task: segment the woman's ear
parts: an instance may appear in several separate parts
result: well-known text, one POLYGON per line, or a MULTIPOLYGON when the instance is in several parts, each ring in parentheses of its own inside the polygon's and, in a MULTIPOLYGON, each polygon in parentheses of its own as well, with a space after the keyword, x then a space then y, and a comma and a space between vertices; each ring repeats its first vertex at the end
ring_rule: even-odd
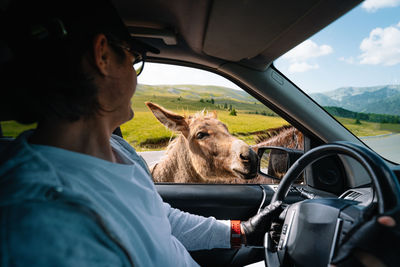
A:
POLYGON ((102 74, 100 75, 106 76, 108 73, 108 69, 110 62, 110 47, 107 38, 104 34, 99 34, 94 37, 93 42, 93 50, 94 62, 95 68, 102 74))

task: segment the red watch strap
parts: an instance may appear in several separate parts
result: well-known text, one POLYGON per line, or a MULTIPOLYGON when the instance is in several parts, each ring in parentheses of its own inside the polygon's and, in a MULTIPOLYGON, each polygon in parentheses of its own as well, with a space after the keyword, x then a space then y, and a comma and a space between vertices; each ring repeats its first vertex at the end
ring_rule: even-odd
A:
POLYGON ((240 248, 242 243, 241 233, 241 229, 240 220, 231 220, 231 247, 234 248, 240 248))

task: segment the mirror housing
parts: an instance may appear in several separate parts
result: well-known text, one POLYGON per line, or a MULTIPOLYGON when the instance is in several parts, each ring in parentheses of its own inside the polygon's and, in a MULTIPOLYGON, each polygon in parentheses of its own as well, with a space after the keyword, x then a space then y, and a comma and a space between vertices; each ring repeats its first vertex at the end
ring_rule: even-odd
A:
POLYGON ((304 153, 302 150, 298 150, 282 147, 268 146, 258 148, 258 155, 259 159, 258 172, 260 174, 276 180, 281 180, 288 170, 304 153))

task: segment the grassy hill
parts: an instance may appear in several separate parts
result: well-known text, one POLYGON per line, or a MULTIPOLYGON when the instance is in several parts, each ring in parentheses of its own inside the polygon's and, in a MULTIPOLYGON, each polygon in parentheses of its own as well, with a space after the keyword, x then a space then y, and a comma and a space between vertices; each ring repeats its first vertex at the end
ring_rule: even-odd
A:
POLYGON ((224 100, 222 101, 231 100, 241 102, 250 102, 255 101, 253 97, 241 90, 235 90, 230 88, 219 86, 197 85, 143 85, 139 84, 136 91, 136 96, 145 95, 149 95, 168 96, 177 97, 181 96, 188 99, 196 100, 202 98, 213 98, 216 100, 224 100))
POLYGON ((245 92, 240 90, 236 90, 220 86, 185 85, 138 85, 135 95, 133 98, 133 107, 140 111, 148 109, 142 104, 146 101, 154 102, 168 109, 180 109, 196 111, 206 108, 218 110, 224 110, 225 103, 229 109, 230 104, 236 109, 245 112, 254 113, 254 112, 267 114, 272 116, 276 115, 274 112, 267 108, 260 102, 245 92))

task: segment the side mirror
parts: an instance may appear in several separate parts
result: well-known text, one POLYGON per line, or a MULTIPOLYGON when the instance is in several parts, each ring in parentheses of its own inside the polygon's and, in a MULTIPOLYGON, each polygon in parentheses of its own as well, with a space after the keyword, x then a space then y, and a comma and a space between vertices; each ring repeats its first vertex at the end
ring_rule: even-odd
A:
POLYGON ((293 164, 296 160, 302 156, 304 152, 301 150, 297 150, 281 147, 266 146, 258 148, 259 164, 258 172, 260 174, 276 180, 281 180, 288 170, 293 164))

